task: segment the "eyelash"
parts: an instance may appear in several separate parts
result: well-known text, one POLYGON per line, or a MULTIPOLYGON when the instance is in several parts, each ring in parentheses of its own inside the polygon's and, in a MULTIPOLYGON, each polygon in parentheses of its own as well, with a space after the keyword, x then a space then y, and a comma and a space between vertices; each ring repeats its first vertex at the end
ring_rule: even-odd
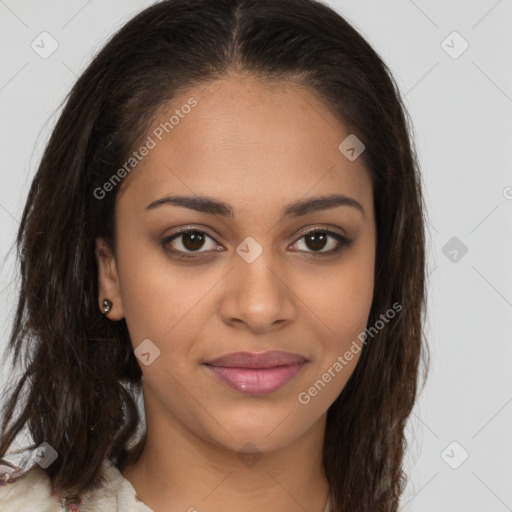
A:
MULTIPOLYGON (((352 245, 353 240, 327 229, 314 228, 303 234, 295 243, 310 235, 319 233, 331 236, 337 240, 338 244, 336 248, 326 252, 304 251, 302 252, 310 253, 315 258, 330 256, 339 252, 344 248, 348 248, 352 245)), ((205 235, 212 240, 215 239, 202 230, 195 228, 185 228, 162 240, 160 244, 167 252, 171 252, 175 257, 186 259, 197 258, 196 254, 202 254, 198 251, 187 254, 182 251, 178 251, 174 249, 170 249, 166 246, 176 239, 184 235, 192 233, 205 235)))

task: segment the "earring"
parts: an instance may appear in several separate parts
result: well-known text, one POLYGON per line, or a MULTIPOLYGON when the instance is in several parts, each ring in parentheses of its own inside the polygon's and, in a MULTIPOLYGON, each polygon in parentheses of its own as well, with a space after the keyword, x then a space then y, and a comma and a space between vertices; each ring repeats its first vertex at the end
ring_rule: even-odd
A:
POLYGON ((105 299, 103 302, 103 308, 102 313, 105 315, 110 311, 113 305, 113 304, 109 299, 105 299))

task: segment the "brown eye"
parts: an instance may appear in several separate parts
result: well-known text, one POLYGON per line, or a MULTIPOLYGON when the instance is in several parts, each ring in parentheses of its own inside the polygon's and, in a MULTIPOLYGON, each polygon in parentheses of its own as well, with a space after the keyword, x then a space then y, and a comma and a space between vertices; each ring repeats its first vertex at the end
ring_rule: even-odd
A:
POLYGON ((331 255, 338 252, 344 247, 349 247, 354 241, 344 236, 329 230, 316 228, 304 235, 293 245, 298 245, 300 240, 304 240, 304 244, 309 250, 303 251, 312 253, 313 256, 320 256, 331 255), (328 250, 322 251, 326 246, 330 246, 328 250), (329 245, 329 239, 334 239, 329 245))
POLYGON ((314 251, 318 251, 323 249, 328 241, 329 236, 324 233, 320 232, 314 232, 309 234, 304 237, 306 245, 314 251))
POLYGON ((187 249, 191 251, 195 251, 199 249, 203 246, 205 239, 204 235, 199 232, 189 232, 181 234, 183 238, 182 241, 183 246, 187 249))
MULTIPOLYGON (((200 251, 204 246, 207 239, 214 241, 212 238, 203 231, 196 229, 187 228, 180 231, 162 240, 161 245, 167 250, 173 253, 179 257, 194 257, 194 254, 186 254, 189 253, 198 253, 200 254, 209 251, 200 251), (175 242, 174 247, 168 247, 175 242)), ((218 250, 218 245, 213 243, 211 249, 218 250)))
MULTIPOLYGON (((161 245, 167 251, 180 258, 193 258, 212 251, 218 251, 222 249, 213 238, 203 231, 195 228, 185 228, 161 241, 161 245), (210 250, 202 250, 207 242, 209 238, 212 242, 210 250)), ((329 230, 316 228, 304 234, 293 246, 299 245, 302 240, 307 249, 297 251, 309 253, 314 257, 319 257, 332 255, 340 251, 342 248, 351 246, 354 241, 344 236, 329 230)))

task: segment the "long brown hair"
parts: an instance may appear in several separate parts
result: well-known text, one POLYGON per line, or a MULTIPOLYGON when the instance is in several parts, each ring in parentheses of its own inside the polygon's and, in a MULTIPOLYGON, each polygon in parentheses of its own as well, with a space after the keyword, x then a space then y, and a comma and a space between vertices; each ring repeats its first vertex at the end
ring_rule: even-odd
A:
POLYGON ((141 389, 141 371, 131 345, 125 319, 114 323, 103 316, 98 307, 97 265, 94 253, 95 238, 104 237, 115 251, 114 210, 117 188, 99 200, 93 191, 110 178, 142 140, 160 108, 189 87, 207 83, 232 70, 250 73, 271 80, 286 78, 309 86, 366 146, 362 157, 372 177, 377 233, 375 289, 368 325, 373 326, 394 303, 402 305, 401 312, 364 345, 359 361, 346 386, 328 410, 323 459, 333 499, 333 512, 395 512, 407 479, 402 466, 406 446, 404 429, 418 393, 421 357, 428 368, 428 357, 422 329, 425 299, 425 227, 420 174, 413 144, 412 126, 390 70, 362 36, 336 12, 316 0, 167 0, 152 5, 123 26, 97 55, 73 87, 49 141, 29 191, 16 242, 22 283, 8 349, 14 355, 12 367, 23 368, 21 379, 14 379, 5 399, 0 445, 0 457, 4 457, 19 432, 27 425, 36 447, 45 441, 58 452, 58 457, 46 470, 54 490, 73 489, 78 493, 96 488, 104 482, 100 467, 106 457, 121 469, 139 459, 146 437, 137 433, 142 420, 136 401, 141 389))

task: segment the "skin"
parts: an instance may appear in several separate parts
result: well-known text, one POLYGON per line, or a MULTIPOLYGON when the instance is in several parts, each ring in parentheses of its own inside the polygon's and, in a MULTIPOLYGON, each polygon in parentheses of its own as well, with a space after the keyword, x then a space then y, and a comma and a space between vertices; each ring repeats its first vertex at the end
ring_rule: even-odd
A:
POLYGON ((116 200, 116 256, 102 239, 97 239, 96 254, 99 266, 99 307, 105 297, 113 301, 110 320, 126 319, 133 348, 148 338, 161 352, 148 366, 141 364, 148 441, 141 459, 121 472, 135 489, 139 498, 156 512, 243 510, 247 512, 323 511, 330 491, 322 465, 322 450, 327 409, 339 395, 358 362, 359 352, 306 404, 298 402, 298 394, 308 390, 349 348, 366 326, 373 296, 376 236, 371 179, 361 157, 350 162, 337 148, 350 132, 313 91, 289 81, 265 82, 254 77, 227 75, 218 81, 189 90, 162 111, 154 126, 167 119, 192 96, 199 102, 126 178, 116 200), (262 352, 273 349, 303 354, 309 361, 289 383, 271 394, 252 396, 230 389, 201 363, 235 351, 262 352), (148 203, 169 195, 201 195, 228 203, 233 209, 233 217, 209 214, 169 204, 146 211, 148 203), (357 200, 365 211, 346 205, 281 219, 281 209, 293 201, 337 193, 357 200), (197 227, 207 233, 202 246, 178 237, 167 246, 197 256, 181 261, 159 244, 182 227, 197 227), (328 229, 354 240, 335 255, 314 257, 339 245, 333 237, 316 246, 305 236, 313 227, 328 229), (264 251, 249 264, 235 250, 250 235, 264 251), (245 459, 241 456, 243 446, 248 453, 245 459))

